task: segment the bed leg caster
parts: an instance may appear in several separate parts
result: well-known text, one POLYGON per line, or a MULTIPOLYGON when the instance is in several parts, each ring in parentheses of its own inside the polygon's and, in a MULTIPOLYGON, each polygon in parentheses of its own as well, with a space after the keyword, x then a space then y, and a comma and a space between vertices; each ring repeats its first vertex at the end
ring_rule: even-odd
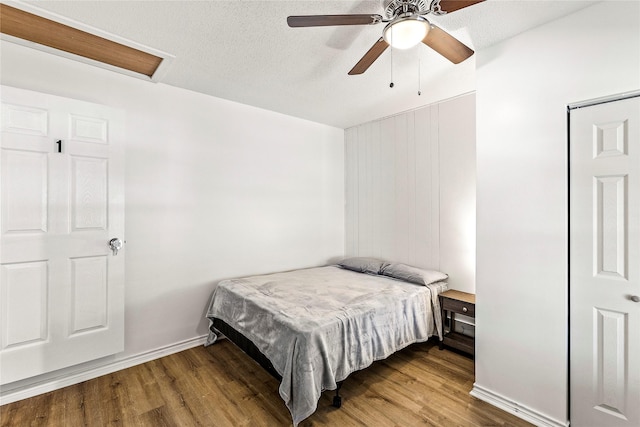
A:
POLYGON ((337 384, 336 393, 333 399, 332 406, 336 408, 340 408, 341 407, 342 399, 339 393, 343 383, 342 381, 336 383, 337 384))
POLYGON ((342 400, 341 396, 337 395, 333 398, 332 406, 336 408, 340 408, 341 406, 342 400))

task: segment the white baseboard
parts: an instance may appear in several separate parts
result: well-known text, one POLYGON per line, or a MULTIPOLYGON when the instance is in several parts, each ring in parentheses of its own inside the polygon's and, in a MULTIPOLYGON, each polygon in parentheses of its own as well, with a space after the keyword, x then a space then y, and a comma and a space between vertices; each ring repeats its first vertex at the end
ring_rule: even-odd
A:
POLYGON ((185 350, 204 344, 206 340, 206 336, 201 336, 150 351, 131 356, 104 364, 75 372, 70 373, 60 377, 53 378, 49 378, 39 382, 15 389, 0 392, 0 405, 3 405, 39 395, 45 393, 105 375, 185 350))
POLYGON ((473 396, 529 422, 539 427, 568 427, 570 422, 556 420, 549 417, 508 399, 503 396, 488 390, 476 384, 475 383, 470 393, 473 396))

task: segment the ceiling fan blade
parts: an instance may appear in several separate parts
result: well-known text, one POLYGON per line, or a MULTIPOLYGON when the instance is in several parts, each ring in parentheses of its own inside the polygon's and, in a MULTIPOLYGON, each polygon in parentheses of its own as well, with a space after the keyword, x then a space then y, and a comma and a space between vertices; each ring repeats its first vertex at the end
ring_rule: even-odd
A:
POLYGON ((360 60, 348 73, 348 75, 358 75, 364 73, 387 48, 390 45, 381 37, 367 52, 360 60))
POLYGON ((486 0, 440 0, 440 10, 443 12, 449 13, 477 4, 486 0))
POLYGON ((375 14, 352 14, 350 15, 321 15, 299 16, 291 16, 287 17, 287 22, 290 27, 304 27, 325 26, 348 25, 367 25, 376 24, 382 21, 382 16, 375 14))
POLYGON ((465 60, 473 55, 474 51, 446 32, 435 25, 431 25, 431 28, 422 42, 455 64, 457 64, 465 60))

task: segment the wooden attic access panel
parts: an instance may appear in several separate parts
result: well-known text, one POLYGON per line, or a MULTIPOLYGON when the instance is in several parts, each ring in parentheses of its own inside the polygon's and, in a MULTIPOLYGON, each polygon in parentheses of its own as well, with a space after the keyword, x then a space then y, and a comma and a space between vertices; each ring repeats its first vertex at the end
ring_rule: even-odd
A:
POLYGON ((4 34, 83 57, 150 77, 151 78, 164 59, 151 54, 69 26, 4 4, 0 4, 0 32, 4 34))

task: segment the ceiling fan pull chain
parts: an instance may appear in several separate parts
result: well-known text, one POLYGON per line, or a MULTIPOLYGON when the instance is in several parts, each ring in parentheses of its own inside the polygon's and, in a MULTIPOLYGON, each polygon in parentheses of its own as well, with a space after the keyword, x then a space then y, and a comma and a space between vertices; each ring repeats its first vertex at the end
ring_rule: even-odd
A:
POLYGON ((421 60, 419 57, 418 64, 418 91, 417 93, 419 97, 421 94, 421 60))
POLYGON ((390 79, 391 81, 389 87, 392 88, 394 87, 393 78, 393 50, 394 52, 393 45, 393 32, 391 32, 391 36, 390 53, 390 64, 391 62, 390 69, 390 79))
POLYGON ((392 88, 394 87, 393 78, 393 48, 391 48, 391 58, 390 79, 391 81, 389 87, 392 88))

